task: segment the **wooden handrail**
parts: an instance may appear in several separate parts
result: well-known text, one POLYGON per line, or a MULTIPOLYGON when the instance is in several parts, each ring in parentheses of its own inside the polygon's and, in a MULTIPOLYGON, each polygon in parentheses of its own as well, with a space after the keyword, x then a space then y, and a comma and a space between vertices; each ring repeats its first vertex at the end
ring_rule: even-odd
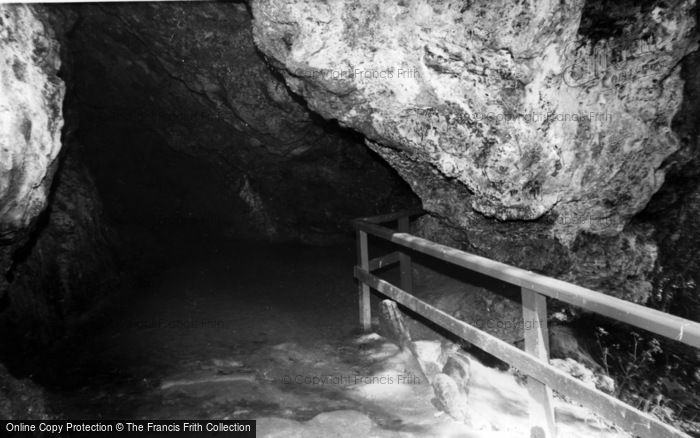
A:
POLYGON ((675 340, 700 349, 700 323, 688 320, 607 295, 579 286, 439 244, 410 234, 409 229, 409 217, 421 213, 416 210, 353 220, 358 239, 358 261, 354 274, 359 286, 360 321, 364 330, 371 328, 370 287, 445 329, 524 372, 528 377, 528 389, 531 399, 531 436, 556 437, 556 430, 551 391, 555 389, 590 408, 604 417, 634 434, 647 438, 667 437, 671 438, 688 437, 688 435, 625 403, 586 385, 549 364, 547 342, 547 324, 546 297, 553 298, 675 340), (412 286, 410 253, 403 250, 370 260, 368 256, 368 234, 393 242, 400 246, 438 259, 521 287, 524 319, 538 322, 537 327, 525 335, 525 352, 410 295, 412 286), (401 288, 395 286, 370 272, 398 261, 401 267, 401 288), (377 224, 398 221, 398 232, 377 224))
POLYGON ((375 276, 363 269, 355 267, 355 275, 357 279, 402 305, 483 350, 508 363, 527 375, 568 396, 594 411, 604 410, 606 418, 636 435, 655 438, 664 437, 690 438, 689 436, 637 409, 630 406, 619 400, 596 389, 589 387, 581 381, 498 338, 482 331, 413 296, 397 287, 375 276))
POLYGON ((422 210, 418 209, 409 209, 391 213, 367 217, 359 218, 352 221, 354 225, 361 225, 363 223, 380 224, 414 216, 420 215, 426 213, 422 210))
POLYGON ((400 233, 364 220, 354 221, 356 228, 399 245, 436 258, 539 293, 548 297, 556 299, 643 329, 686 344, 700 349, 700 323, 695 322, 569 283, 446 246, 406 233, 400 233))

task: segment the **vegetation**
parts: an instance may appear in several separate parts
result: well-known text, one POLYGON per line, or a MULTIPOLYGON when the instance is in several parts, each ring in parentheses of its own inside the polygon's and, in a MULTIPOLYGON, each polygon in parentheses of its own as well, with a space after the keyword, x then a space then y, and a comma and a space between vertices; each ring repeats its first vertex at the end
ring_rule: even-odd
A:
POLYGON ((693 434, 700 434, 700 369, 694 349, 677 342, 646 333, 630 332, 627 326, 599 321, 595 331, 596 347, 593 352, 607 374, 615 380, 616 386, 614 396, 641 410, 652 414, 661 420, 693 434))

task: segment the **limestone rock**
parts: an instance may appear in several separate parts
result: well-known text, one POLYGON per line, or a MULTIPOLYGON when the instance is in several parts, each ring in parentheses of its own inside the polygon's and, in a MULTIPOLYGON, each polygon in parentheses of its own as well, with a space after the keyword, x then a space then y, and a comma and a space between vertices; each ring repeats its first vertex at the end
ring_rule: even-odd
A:
POLYGON ((455 380, 443 373, 438 373, 433 382, 433 388, 436 396, 435 403, 439 409, 444 411, 457 421, 463 422, 468 419, 467 402, 466 394, 455 380))
MULTIPOLYGON (((573 236, 576 230, 613 234, 620 231, 626 220, 643 207, 662 181, 663 172, 656 174, 664 158, 677 150, 677 140, 671 135, 670 122, 681 100, 677 63, 689 50, 693 20, 688 17, 692 2, 682 2, 678 8, 639 12, 619 37, 596 42, 577 33, 584 3, 572 0, 554 5, 542 2, 514 7, 479 1, 463 5, 424 0, 408 1, 390 7, 380 2, 335 1, 327 3, 308 3, 291 0, 258 0, 253 3, 255 37, 259 47, 281 68, 291 88, 305 96, 315 111, 360 130, 382 147, 375 148, 390 160, 412 160, 419 168, 429 164, 441 176, 464 186, 473 194, 465 201, 476 211, 493 218, 531 220, 552 213, 557 236, 573 236), (624 61, 635 76, 624 81, 586 70, 590 50, 611 50, 640 38, 644 26, 654 44, 624 61), (608 206, 604 200, 627 192, 626 200, 608 206), (580 220, 585 213, 608 220, 588 222, 580 220), (587 117, 591 111, 602 115, 600 119, 587 117), (646 124, 651 116, 660 123, 646 124), (332 73, 346 73, 337 80, 332 73)), ((417 188, 435 190, 420 179, 406 178, 417 188)), ((429 201, 436 195, 423 197, 427 208, 440 213, 443 209, 429 201)))
POLYGON ((412 351, 424 375, 432 386, 435 397, 433 401, 436 408, 446 413, 459 422, 471 422, 467 404, 468 388, 470 377, 470 362, 468 357, 458 351, 459 347, 454 344, 446 344, 436 341, 414 341, 412 351))
POLYGON ((548 327, 549 335, 549 343, 550 357, 561 359, 571 359, 595 371, 602 371, 602 367, 597 363, 580 343, 573 329, 570 327, 558 324, 553 324, 548 327))
POLYGON ((614 394, 616 387, 615 381, 609 376, 603 375, 596 375, 595 387, 600 390, 609 394, 614 394))
POLYGON ((529 269, 534 269, 639 302, 648 299, 657 248, 647 229, 631 222, 665 182, 667 160, 681 145, 671 125, 684 97, 679 65, 686 55, 695 50, 693 0, 685 0, 672 7, 662 2, 606 4, 576 0, 515 4, 494 1, 450 2, 411 0, 390 5, 377 1, 338 0, 327 2, 306 2, 298 0, 253 0, 255 42, 282 74, 291 89, 305 98, 315 112, 366 134, 369 146, 399 172, 441 224, 451 226, 461 248, 529 269), (615 32, 595 27, 604 18, 615 23, 615 32))
POLYGON ((61 62, 59 56, 60 46, 41 6, 16 4, 1 4, 0 9, 0 65, 0 300, 8 288, 6 276, 14 253, 31 231, 32 226, 45 207, 59 152, 61 148, 61 130, 63 126, 62 107, 64 88, 63 82, 57 75, 61 62))
POLYGON ((10 305, 0 316, 3 337, 23 336, 22 347, 29 348, 35 343, 47 343, 67 334, 73 324, 81 321, 103 299, 116 283, 116 262, 111 248, 114 244, 113 230, 105 224, 100 200, 91 176, 71 151, 62 162, 56 174, 51 202, 36 230, 34 239, 22 248, 22 259, 12 268, 12 281, 8 288, 10 305))
POLYGON ((583 383, 592 388, 596 388, 607 393, 613 393, 615 389, 615 382, 608 376, 595 372, 581 363, 572 358, 565 359, 551 359, 550 364, 573 377, 582 381, 583 383))
POLYGON ((0 51, 3 61, 0 66, 0 240, 12 239, 19 232, 27 229, 45 207, 56 159, 61 148, 61 130, 63 126, 62 109, 64 86, 57 74, 61 64, 59 56, 60 47, 51 27, 46 24, 41 12, 31 6, 23 5, 0 5, 0 51))
MULTIPOLYGON (((416 293, 419 298, 451 315, 509 343, 516 343, 524 338, 524 329, 530 329, 529 322, 523 320, 522 306, 520 304, 520 289, 507 284, 482 278, 471 278, 466 271, 446 273, 423 267, 416 267, 416 293)), ((414 339, 442 339, 441 334, 419 321, 409 320, 409 327, 414 339)))
POLYGON ((432 382, 435 395, 435 403, 438 408, 448 413, 451 417, 460 422, 471 423, 472 417, 469 412, 468 405, 468 401, 470 374, 470 361, 466 356, 456 351, 450 351, 446 351, 447 357, 441 373, 437 374, 432 382))

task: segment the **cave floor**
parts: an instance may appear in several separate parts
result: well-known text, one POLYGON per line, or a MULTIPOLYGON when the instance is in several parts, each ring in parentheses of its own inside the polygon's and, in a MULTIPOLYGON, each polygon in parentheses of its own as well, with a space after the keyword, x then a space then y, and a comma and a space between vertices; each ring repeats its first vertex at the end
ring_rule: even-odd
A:
MULTIPOLYGON (((53 355, 44 380, 52 380, 51 408, 63 418, 106 419, 258 419, 258 436, 465 436, 526 436, 527 402, 525 389, 509 374, 474 363, 470 400, 475 410, 474 429, 455 422, 432 406, 432 388, 420 378, 420 371, 409 356, 379 336, 356 333, 356 289, 350 273, 355 258, 353 246, 309 247, 251 244, 213 241, 194 249, 172 250, 159 273, 121 295, 120 301, 103 309, 97 323, 86 325, 53 355)), ((587 413, 559 403, 558 425, 567 436, 619 436, 606 430, 587 413)))

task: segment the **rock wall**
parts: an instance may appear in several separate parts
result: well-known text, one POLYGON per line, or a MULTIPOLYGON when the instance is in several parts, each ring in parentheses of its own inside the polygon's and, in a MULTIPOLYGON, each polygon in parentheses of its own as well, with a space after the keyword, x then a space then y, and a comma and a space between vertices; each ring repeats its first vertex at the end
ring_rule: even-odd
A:
POLYGON ((6 271, 10 268, 12 254, 32 230, 34 222, 46 206, 57 158, 61 148, 61 130, 63 126, 62 109, 64 86, 57 74, 61 64, 59 54, 60 46, 43 10, 25 5, 0 5, 0 65, 0 300, 7 289, 6 271))
MULTIPOLYGON (((397 208, 416 200, 401 179, 363 146, 361 136, 326 121, 309 111, 301 100, 287 89, 284 83, 262 58, 253 43, 250 14, 244 4, 222 3, 173 3, 78 6, 75 10, 80 17, 70 42, 75 62, 75 95, 69 97, 79 109, 82 132, 95 132, 104 138, 123 137, 123 132, 136 133, 145 130, 160 137, 163 144, 185 154, 205 160, 227 176, 229 189, 245 205, 240 214, 245 216, 257 235, 275 240, 299 240, 307 242, 322 242, 348 231, 348 218, 397 208)), ((92 140, 85 143, 96 149, 100 146, 92 140)), ((240 230, 230 230, 230 236, 241 235, 240 230)), ((147 144, 134 134, 134 142, 147 144)))
MULTIPOLYGON (((181 154, 178 163, 187 163, 185 156, 207 161, 222 176, 202 199, 215 199, 216 190, 234 192, 237 204, 222 196, 220 204, 193 216, 202 217, 229 209, 235 217, 249 220, 226 233, 230 235, 253 234, 279 240, 324 242, 348 231, 348 218, 394 208, 416 200, 390 168, 378 162, 353 132, 342 129, 313 115, 284 85, 258 54, 252 40, 250 14, 242 4, 176 4, 0 6, 0 50, 5 61, 0 66, 0 319, 7 340, 17 335, 18 344, 45 343, 66 332, 68 323, 91 309, 113 278, 110 230, 105 226, 101 200, 85 164, 108 149, 126 156, 121 162, 137 163, 148 154, 157 156, 147 164, 168 166, 168 156, 158 162, 159 150, 147 150, 146 137, 181 154), (120 149, 119 140, 136 143, 120 149)), ((201 165, 187 177, 197 179, 204 171, 201 165)), ((160 173, 178 177, 179 168, 160 173)))
POLYGON ((0 324, 5 342, 13 336, 23 340, 17 347, 30 350, 66 335, 73 324, 81 320, 105 295, 117 283, 112 231, 105 223, 101 204, 92 178, 72 149, 65 154, 55 178, 49 206, 38 222, 31 241, 16 252, 10 276, 11 282, 8 289, 9 306, 0 316, 0 324))
POLYGON ((66 88, 63 79, 70 73, 62 61, 66 54, 63 39, 73 20, 69 14, 55 13, 45 6, 0 5, 0 50, 5 61, 0 64, 0 220, 0 324, 2 328, 3 358, 15 347, 22 349, 45 344, 65 333, 66 325, 88 310, 101 295, 103 285, 111 280, 114 269, 99 199, 92 179, 74 153, 69 156, 66 145, 72 139, 64 134, 63 104, 66 88))
POLYGON ((654 224, 654 240, 659 243, 659 261, 655 277, 655 285, 652 301, 655 307, 689 319, 700 320, 700 296, 697 292, 697 286, 700 282, 700 265, 698 255, 700 243, 700 150, 698 116, 700 109, 700 52, 694 52, 683 60, 682 67, 682 77, 684 81, 684 98, 682 106, 674 119, 673 126, 679 137, 681 147, 667 162, 669 177, 660 191, 656 193, 643 213, 637 220, 654 224))
POLYGON ((543 1, 517 4, 488 1, 449 2, 410 0, 393 3, 336 0, 316 3, 299 0, 253 0, 255 43, 284 77, 290 89, 304 97, 315 112, 366 134, 367 144, 401 174, 433 215, 421 225, 425 234, 484 255, 638 301, 648 299, 658 251, 652 224, 633 221, 665 182, 668 160, 681 146, 671 123, 684 98, 680 63, 696 48, 694 1, 682 1, 671 7, 662 2, 543 1), (445 237, 445 225, 453 229, 451 240, 445 237))
MULTIPOLYGON (((13 271, 17 265, 15 257, 18 250, 31 244, 38 221, 47 205, 61 147, 61 131, 63 126, 62 105, 65 87, 58 74, 61 65, 60 46, 48 15, 41 7, 0 4, 0 109, 0 321, 6 316, 8 308, 13 308, 11 294, 13 271)), ((48 419, 43 392, 30 382, 17 380, 0 364, 0 418, 48 419)), ((3 347, 22 338, 13 338, 1 321, 3 347)))

